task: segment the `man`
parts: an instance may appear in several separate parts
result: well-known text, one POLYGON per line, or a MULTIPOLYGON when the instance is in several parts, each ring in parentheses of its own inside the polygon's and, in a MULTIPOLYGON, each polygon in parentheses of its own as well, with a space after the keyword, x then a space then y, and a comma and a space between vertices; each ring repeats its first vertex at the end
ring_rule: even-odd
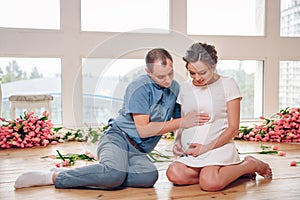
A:
POLYGON ((54 184, 56 188, 95 187, 102 189, 113 189, 123 187, 152 187, 158 179, 158 172, 155 166, 147 157, 147 153, 151 152, 154 148, 163 134, 170 132, 179 128, 186 128, 201 125, 208 120, 208 116, 200 113, 188 113, 184 118, 180 118, 180 108, 176 101, 179 90, 179 84, 174 80, 173 61, 169 52, 164 49, 157 48, 149 51, 146 56, 147 74, 139 77, 129 84, 126 91, 122 108, 119 112, 119 116, 114 119, 109 120, 109 129, 104 133, 99 142, 97 153, 99 159, 99 163, 63 171, 38 171, 25 173, 18 177, 15 183, 15 188, 19 188, 54 184))

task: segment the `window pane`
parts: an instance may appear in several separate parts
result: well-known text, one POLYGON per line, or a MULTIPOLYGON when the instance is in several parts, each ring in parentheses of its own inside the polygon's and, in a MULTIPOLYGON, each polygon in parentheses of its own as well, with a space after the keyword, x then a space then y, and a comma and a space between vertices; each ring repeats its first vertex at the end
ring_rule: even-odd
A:
POLYGON ((193 35, 230 35, 253 36, 259 36, 264 35, 264 28, 265 6, 265 0, 197 0, 187 0, 187 33, 193 35))
POLYGON ((169 0, 125 0, 81 0, 82 30, 85 31, 117 32, 125 32, 129 31, 138 32, 148 32, 152 33, 163 32, 168 32, 169 28, 169 0), (137 29, 148 29, 146 30, 135 30, 137 29))
POLYGON ((234 78, 237 82, 239 86, 242 95, 241 108, 241 119, 243 120, 248 119, 252 119, 257 118, 262 115, 262 107, 263 75, 263 61, 247 60, 241 60, 243 61, 235 60, 220 60, 217 65, 217 69, 220 74, 230 76, 234 78))
POLYGON ((131 80, 140 74, 145 73, 145 63, 144 59, 103 59, 89 58, 83 60, 83 68, 82 72, 83 84, 83 119, 85 123, 92 124, 107 123, 107 120, 112 117, 116 117, 121 106, 123 101, 123 96, 125 92, 126 87, 131 80))
MULTIPOLYGON (((9 96, 14 95, 37 94, 47 94, 52 95, 54 99, 51 103, 51 119, 54 124, 62 124, 62 120, 61 112, 62 114, 61 103, 61 60, 58 58, 16 58, 0 57, 0 75, 2 82, 1 86, 2 88, 2 116, 6 118, 10 118, 10 107, 9 96)), ((16 117, 23 113, 23 110, 17 108, 16 113, 16 117)), ((44 111, 40 110, 35 114, 40 115, 44 111)))
POLYGON ((280 71, 279 92, 279 109, 283 109, 287 107, 300 107, 300 61, 281 61, 280 64, 280 71))
POLYGON ((299 38, 300 34, 300 0, 281 0, 281 36, 291 36, 289 37, 298 36, 299 38))
POLYGON ((60 0, 42 0, 44 1, 38 0, 0 0, 0 27, 17 28, 25 28, 48 29, 60 29, 60 0))

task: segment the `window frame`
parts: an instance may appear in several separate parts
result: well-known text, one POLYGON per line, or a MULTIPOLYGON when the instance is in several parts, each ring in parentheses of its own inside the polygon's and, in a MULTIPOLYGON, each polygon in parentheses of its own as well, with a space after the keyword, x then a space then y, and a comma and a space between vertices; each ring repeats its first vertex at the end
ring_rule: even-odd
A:
POLYGON ((114 59, 119 57, 128 58, 137 58, 144 59, 146 48, 143 53, 134 51, 130 52, 126 51, 132 44, 132 40, 137 45, 148 48, 159 45, 162 47, 177 49, 171 53, 174 53, 174 66, 177 74, 184 74, 184 64, 181 58, 189 44, 174 40, 173 35, 176 33, 192 41, 201 41, 213 44, 217 47, 219 54, 219 59, 238 60, 264 60, 263 115, 270 116, 278 111, 279 99, 279 64, 280 60, 300 60, 300 44, 300 37, 280 37, 280 0, 266 0, 265 36, 204 36, 196 35, 190 36, 186 34, 186 1, 170 0, 170 34, 128 33, 92 32, 81 32, 80 16, 80 0, 60 0, 61 27, 61 31, 49 31, 32 29, 28 30, 20 29, 0 28, 0 57, 26 57, 60 57, 62 60, 61 72, 62 80, 62 117, 63 125, 69 127, 75 127, 84 126, 82 118, 82 93, 81 60, 85 57, 112 58, 114 59), (111 47, 104 42, 119 35, 118 41, 123 43, 120 48, 117 42, 111 47), (102 50, 95 52, 92 51, 101 44, 104 45, 102 50))

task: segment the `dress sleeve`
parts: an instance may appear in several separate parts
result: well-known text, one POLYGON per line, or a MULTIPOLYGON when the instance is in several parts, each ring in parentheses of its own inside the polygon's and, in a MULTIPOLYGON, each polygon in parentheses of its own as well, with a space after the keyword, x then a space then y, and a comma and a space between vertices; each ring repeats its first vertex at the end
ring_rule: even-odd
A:
POLYGON ((187 84, 185 80, 184 82, 180 83, 180 88, 176 103, 182 105, 183 103, 183 99, 186 88, 186 84, 187 84))
POLYGON ((226 78, 225 81, 225 85, 224 83, 225 88, 225 92, 226 100, 227 102, 237 98, 242 98, 239 87, 236 81, 232 78, 226 78))

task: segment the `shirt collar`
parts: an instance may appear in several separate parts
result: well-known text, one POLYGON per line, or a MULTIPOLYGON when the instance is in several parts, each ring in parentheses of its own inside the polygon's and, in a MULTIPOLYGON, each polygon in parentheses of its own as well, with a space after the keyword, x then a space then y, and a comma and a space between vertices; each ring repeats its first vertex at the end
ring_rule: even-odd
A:
POLYGON ((153 81, 153 80, 147 73, 147 76, 149 80, 149 82, 153 85, 154 85, 155 88, 162 90, 166 89, 164 88, 163 88, 153 81))

